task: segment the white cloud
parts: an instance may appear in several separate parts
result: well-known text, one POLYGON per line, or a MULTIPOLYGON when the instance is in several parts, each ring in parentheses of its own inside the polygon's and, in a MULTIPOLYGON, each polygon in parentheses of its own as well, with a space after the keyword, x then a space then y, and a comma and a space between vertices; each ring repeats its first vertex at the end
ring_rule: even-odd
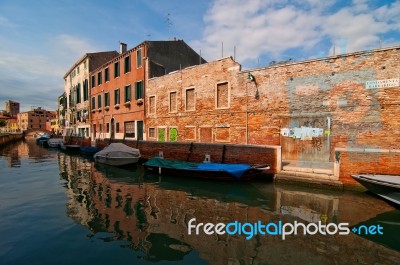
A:
POLYGON ((205 27, 202 38, 191 44, 197 49, 201 49, 205 58, 212 60, 221 57, 221 42, 224 46, 224 56, 233 54, 233 46, 237 48, 237 60, 245 65, 254 61, 265 53, 271 60, 276 58, 284 60, 289 58, 278 58, 290 50, 297 49, 299 54, 311 54, 319 45, 336 42, 340 42, 340 52, 349 52, 377 47, 379 43, 379 36, 393 30, 400 30, 399 25, 400 1, 389 5, 382 6, 376 9, 371 8, 366 0, 355 0, 347 6, 339 8, 334 1, 321 1, 313 0, 301 1, 297 0, 287 1, 271 1, 259 0, 247 1, 235 0, 231 1, 225 0, 215 0, 204 17, 205 27))
POLYGON ((45 107, 50 106, 53 108, 56 104, 58 96, 63 92, 64 88, 63 76, 70 67, 81 57, 88 52, 95 51, 95 47, 85 40, 81 38, 64 34, 57 37, 42 45, 43 51, 39 54, 34 54, 28 51, 20 50, 9 45, 4 49, 0 50, 0 99, 4 100, 11 99, 19 101, 22 105, 21 108, 25 109, 32 105, 45 107))
POLYGON ((69 56, 81 57, 82 56, 86 53, 98 51, 96 49, 96 45, 93 44, 89 42, 89 41, 82 37, 74 36, 66 34, 62 34, 58 36, 51 42, 53 43, 55 48, 60 52, 65 54, 69 54, 69 56))
POLYGON ((14 28, 18 26, 12 22, 7 18, 1 15, 0 16, 0 27, 5 28, 14 28))

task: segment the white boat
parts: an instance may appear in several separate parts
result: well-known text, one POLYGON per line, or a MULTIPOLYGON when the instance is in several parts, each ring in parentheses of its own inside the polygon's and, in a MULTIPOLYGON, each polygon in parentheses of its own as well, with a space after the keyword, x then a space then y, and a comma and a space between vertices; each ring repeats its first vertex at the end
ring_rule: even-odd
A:
POLYGON ((400 206, 400 175, 384 175, 362 174, 357 175, 353 175, 351 176, 370 191, 385 199, 390 201, 400 206))
POLYGON ((63 143, 63 139, 61 138, 50 138, 47 142, 48 146, 53 148, 57 148, 61 146, 63 143))
POLYGON ((115 166, 119 166, 136 163, 140 160, 140 152, 138 149, 132 148, 124 144, 120 143, 111 143, 111 144, 95 154, 94 157, 95 161, 101 163, 115 166))

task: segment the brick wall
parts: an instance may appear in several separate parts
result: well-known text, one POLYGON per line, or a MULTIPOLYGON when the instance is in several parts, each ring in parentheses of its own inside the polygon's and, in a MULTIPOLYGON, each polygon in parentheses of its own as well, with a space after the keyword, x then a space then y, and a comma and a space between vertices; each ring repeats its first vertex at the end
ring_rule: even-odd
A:
MULTIPOLYGON (((398 79, 400 67, 400 46, 376 50, 360 52, 256 69, 241 72, 240 67, 232 58, 226 58, 198 66, 184 69, 161 77, 149 80, 146 92, 146 117, 145 130, 148 140, 158 140, 160 130, 166 134, 164 141, 170 141, 170 132, 172 128, 178 131, 177 140, 181 142, 203 142, 266 145, 281 145, 283 159, 291 147, 296 147, 298 151, 292 157, 298 160, 307 160, 334 161, 336 148, 351 148, 399 150, 400 140, 400 91, 399 86, 383 88, 367 88, 366 81, 398 79), (299 121, 311 122, 325 119, 323 126, 324 135, 320 136, 322 148, 311 143, 306 146, 304 139, 294 139, 290 145, 282 145, 281 129, 296 123, 299 127, 303 126, 299 121), (229 85, 228 108, 218 108, 218 85, 225 82, 229 85), (186 110, 186 90, 195 88, 195 110, 186 110), (177 108, 171 111, 170 92, 177 92, 177 108), (153 97, 155 106, 150 112, 149 97, 153 97), (152 139, 148 133, 151 129, 154 133, 152 139)), ((385 161, 387 169, 381 171, 393 174, 397 173, 396 168, 397 156, 385 161)), ((353 167, 363 170, 362 166, 358 167, 356 162, 353 167)), ((349 174, 341 170, 341 177, 349 174)))
MULTIPOLYGON (((279 156, 280 149, 272 146, 261 146, 225 144, 211 144, 183 142, 167 142, 145 141, 130 141, 114 140, 111 142, 122 142, 131 147, 139 149, 143 158, 148 159, 155 156, 159 156, 159 152, 162 151, 165 159, 170 159, 194 162, 200 162, 204 161, 206 155, 210 155, 211 162, 222 163, 237 163, 260 164, 270 165, 271 169, 266 172, 272 174, 277 172, 278 163, 277 159, 279 156)), ((103 147, 109 144, 109 140, 96 139, 96 146, 103 147)))
POLYGON ((400 175, 400 150, 368 149, 344 149, 338 148, 336 152, 336 158, 340 163, 340 179, 344 184, 349 185, 358 185, 358 183, 350 176, 356 174, 391 174, 400 175))

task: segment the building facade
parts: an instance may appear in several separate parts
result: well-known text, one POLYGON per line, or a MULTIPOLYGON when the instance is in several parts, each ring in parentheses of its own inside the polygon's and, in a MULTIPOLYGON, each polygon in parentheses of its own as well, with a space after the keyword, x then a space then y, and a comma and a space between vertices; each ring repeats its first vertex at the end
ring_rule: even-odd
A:
POLYGON ((147 139, 152 141, 223 143, 245 143, 245 126, 244 122, 245 108, 245 89, 236 85, 241 66, 230 57, 197 66, 191 67, 149 80, 146 92, 146 117, 147 139))
POLYGON ((58 103, 57 116, 58 120, 57 122, 58 126, 58 130, 57 134, 65 135, 64 130, 65 130, 66 122, 66 116, 67 104, 66 93, 64 92, 63 94, 58 97, 58 103))
POLYGON ((399 75, 400 71, 400 47, 386 48, 276 65, 240 72, 240 66, 229 57, 203 65, 192 67, 149 80, 146 90, 146 126, 149 140, 168 141, 227 143, 281 146, 282 160, 333 162, 340 165, 340 176, 345 175, 342 182, 352 182, 350 174, 360 172, 379 172, 383 174, 400 174, 400 148, 399 143, 400 109, 399 105, 400 95, 399 75))
POLYGON ((89 100, 90 96, 89 85, 89 78, 90 72, 119 54, 115 51, 106 51, 108 52, 88 53, 86 54, 75 63, 67 72, 64 76, 65 85, 64 86, 66 101, 66 107, 64 115, 62 116, 65 122, 61 123, 65 126, 64 135, 78 135, 84 137, 89 137, 90 133, 89 113, 90 111, 89 100))
POLYGON ((17 115, 18 123, 19 128, 23 131, 30 130, 35 130, 50 131, 50 126, 49 128, 50 120, 57 118, 56 117, 56 112, 54 111, 48 111, 39 107, 31 110, 30 111, 22 112, 17 115))
POLYGON ((90 83, 91 103, 91 109, 92 139, 101 139, 108 138, 141 140, 146 138, 144 126, 144 106, 145 90, 148 77, 160 76, 175 70, 197 64, 206 62, 184 42, 180 40, 174 41, 146 41, 127 51, 126 44, 121 44, 121 54, 103 65, 91 73, 90 83))

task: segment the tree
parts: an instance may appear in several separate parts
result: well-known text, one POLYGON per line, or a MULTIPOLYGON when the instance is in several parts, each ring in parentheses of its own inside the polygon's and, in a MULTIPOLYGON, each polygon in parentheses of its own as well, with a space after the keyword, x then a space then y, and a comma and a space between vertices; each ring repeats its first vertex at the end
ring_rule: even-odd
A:
POLYGON ((6 120, 1 119, 0 122, 0 127, 5 127, 6 125, 6 120))

